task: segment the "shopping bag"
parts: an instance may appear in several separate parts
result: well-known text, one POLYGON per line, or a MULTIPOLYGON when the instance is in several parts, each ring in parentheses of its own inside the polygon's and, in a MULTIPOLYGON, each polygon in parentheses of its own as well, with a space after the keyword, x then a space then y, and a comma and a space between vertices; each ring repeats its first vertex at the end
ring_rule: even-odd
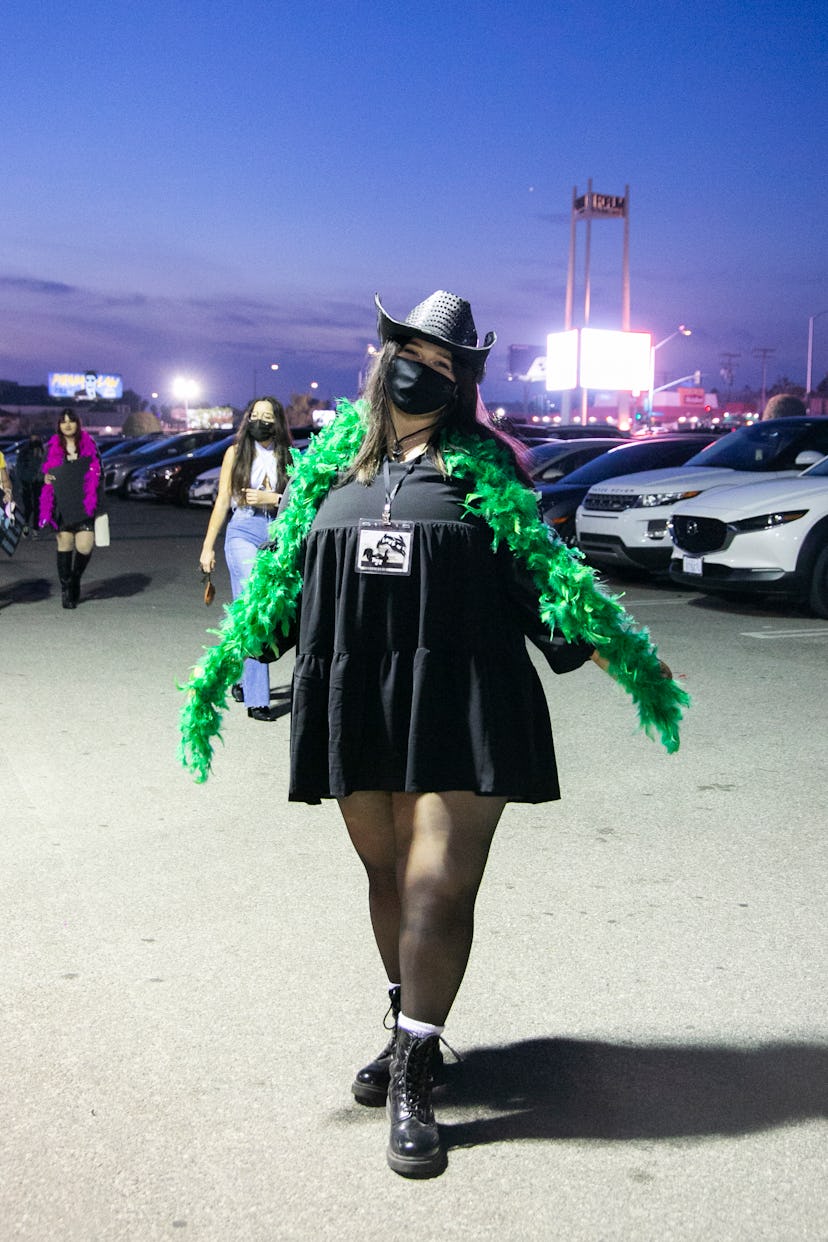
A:
POLYGON ((110 542, 109 516, 105 513, 95 517, 94 522, 94 539, 96 547, 108 547, 110 542))
POLYGON ((0 547, 10 557, 14 554, 26 525, 20 509, 16 506, 9 515, 4 509, 0 509, 0 547))

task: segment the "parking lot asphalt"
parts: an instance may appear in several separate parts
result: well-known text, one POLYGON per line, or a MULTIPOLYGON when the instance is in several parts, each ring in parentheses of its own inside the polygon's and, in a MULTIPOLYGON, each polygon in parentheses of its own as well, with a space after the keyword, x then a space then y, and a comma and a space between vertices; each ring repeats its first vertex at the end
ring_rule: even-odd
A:
MULTIPOLYGON (((234 704, 210 782, 197 787, 176 761, 179 689, 230 592, 222 565, 214 608, 203 607, 197 559, 208 511, 114 502, 111 547, 95 551, 76 612, 61 610, 52 538, 24 542, 13 559, 0 561, 0 860, 4 954, 0 999, 0 1239, 113 1242, 362 1239, 749 1240, 825 1239, 826 1042, 824 945, 826 666, 828 626, 795 607, 719 604, 664 585, 625 583, 626 602, 695 697, 675 757, 637 733, 628 700, 594 665, 560 679, 545 670, 564 794, 561 803, 506 809, 481 893, 472 961, 445 1034, 458 1053, 435 1102, 450 1154, 446 1174, 430 1182, 405 1182, 386 1168, 384 1113, 355 1106, 348 1090, 354 1070, 383 1045, 384 977, 369 934, 363 876, 332 806, 307 807, 286 802, 287 719, 254 723, 234 704)), ((289 656, 271 669, 274 693, 290 682, 289 656)))

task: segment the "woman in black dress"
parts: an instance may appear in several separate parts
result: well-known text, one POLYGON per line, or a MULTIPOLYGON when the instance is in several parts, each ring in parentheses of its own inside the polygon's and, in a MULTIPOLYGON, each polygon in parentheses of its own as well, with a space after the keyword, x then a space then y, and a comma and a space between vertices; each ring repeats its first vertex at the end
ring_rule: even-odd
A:
MULTIPOLYGON (((598 600, 589 572, 558 546, 551 551, 514 447, 492 429, 477 395, 493 333, 480 345, 468 302, 439 290, 397 322, 377 303, 381 348, 362 401, 337 415, 328 456, 324 446, 300 464, 282 503, 270 565, 264 552, 248 588, 247 615, 229 619, 234 646, 255 644, 263 613, 281 623, 273 644, 279 652, 301 589, 301 610, 293 685, 290 799, 312 803, 335 796, 368 879, 370 918, 388 982, 394 1026, 387 1047, 357 1074, 351 1090, 359 1103, 386 1106, 391 1125, 387 1160, 404 1177, 431 1177, 447 1162, 430 1100, 433 1075, 440 1061, 439 1040, 466 968, 472 941, 475 902, 495 830, 507 801, 539 802, 559 797, 549 716, 541 684, 525 648, 528 636, 558 673, 592 660, 613 672, 611 646, 606 657, 573 629, 566 643, 543 609, 543 595, 529 566, 548 556, 567 561, 562 580, 584 574, 598 600), (509 505, 517 501, 538 544, 525 560, 507 546, 517 523, 509 505)), ((216 732, 214 705, 233 670, 232 650, 220 646, 196 674, 185 716, 185 749, 200 732, 216 732)), ((640 654, 655 682, 671 677, 647 640, 640 654)), ((622 646, 629 635, 626 619, 616 638, 622 646)))
POLYGON ((91 558, 95 542, 94 536, 95 520, 101 502, 101 465, 99 453, 92 437, 83 429, 79 415, 70 407, 60 413, 55 434, 47 441, 43 466, 44 480, 39 503, 39 526, 51 526, 56 530, 58 578, 61 586, 63 609, 75 609, 79 601, 81 578, 91 558))

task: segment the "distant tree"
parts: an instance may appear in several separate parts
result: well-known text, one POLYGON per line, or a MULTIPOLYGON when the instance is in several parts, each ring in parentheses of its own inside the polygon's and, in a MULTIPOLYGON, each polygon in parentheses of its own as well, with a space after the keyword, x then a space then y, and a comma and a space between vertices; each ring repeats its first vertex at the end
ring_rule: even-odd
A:
POLYGON ((136 413, 144 410, 145 404, 143 397, 130 389, 126 389, 123 393, 122 401, 127 405, 131 413, 136 413))
POLYGON ((816 387, 815 392, 821 395, 828 395, 828 372, 816 387))
POLYGON ((326 408, 322 400, 313 397, 305 393, 301 394, 293 393, 285 410, 288 423, 291 427, 305 426, 311 424, 313 411, 317 409, 326 408))
POLYGON ((768 401, 762 414, 762 421, 766 420, 787 417, 804 416, 807 412, 804 402, 798 396, 786 393, 773 395, 768 401))
POLYGON ((805 397, 805 392, 804 386, 798 385, 785 376, 778 378, 770 389, 768 395, 771 397, 775 395, 785 395, 805 397))
POLYGON ((162 430, 161 424, 156 414, 149 410, 140 410, 131 413, 125 418, 122 429, 124 434, 128 436, 138 436, 148 433, 162 430))

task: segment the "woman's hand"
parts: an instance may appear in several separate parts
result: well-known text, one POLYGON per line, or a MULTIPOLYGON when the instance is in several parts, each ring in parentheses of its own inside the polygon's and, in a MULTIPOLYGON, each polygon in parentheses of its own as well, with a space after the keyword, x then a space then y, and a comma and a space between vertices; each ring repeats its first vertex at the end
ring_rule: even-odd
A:
MULTIPOLYGON (((594 662, 605 671, 609 672, 609 660, 605 657, 599 654, 598 649, 595 649, 590 658, 594 662)), ((659 670, 662 678, 669 679, 673 676, 670 668, 663 660, 659 659, 659 670)))
POLYGON ((44 480, 46 484, 53 485, 55 481, 55 475, 47 472, 44 476, 44 480))
POLYGON ((281 498, 281 494, 271 490, 249 488, 245 490, 245 502, 248 507, 275 507, 279 502, 281 498))
POLYGON ((211 573, 215 570, 216 559, 214 550, 202 549, 200 557, 200 566, 203 573, 211 573))

